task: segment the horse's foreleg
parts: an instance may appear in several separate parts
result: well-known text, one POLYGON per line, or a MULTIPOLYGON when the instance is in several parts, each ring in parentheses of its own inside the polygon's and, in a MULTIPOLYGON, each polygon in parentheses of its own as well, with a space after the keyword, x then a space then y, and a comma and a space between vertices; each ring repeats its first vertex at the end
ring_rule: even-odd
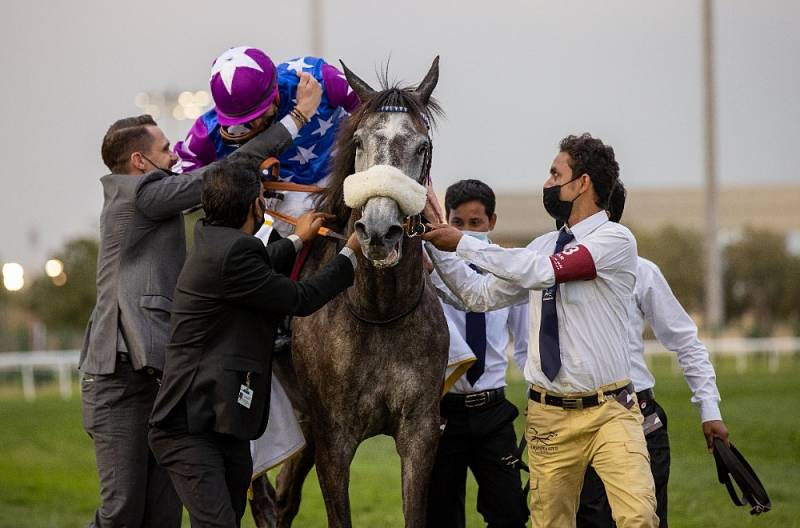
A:
POLYGON ((265 474, 252 481, 253 497, 250 501, 251 509, 254 521, 257 528, 273 528, 277 526, 276 517, 276 494, 275 490, 265 474))
POLYGON ((300 421, 306 441, 306 446, 298 455, 285 463, 281 469, 276 481, 277 495, 276 505, 277 515, 277 527, 282 528, 289 528, 297 514, 299 510, 303 484, 308 474, 314 465, 315 453, 315 446, 313 438, 305 420, 300 421))
POLYGON ((316 434, 316 453, 315 460, 318 478, 326 507, 329 528, 348 528, 352 527, 349 499, 350 466, 357 447, 357 442, 346 434, 327 431, 324 435, 316 434))
POLYGON ((426 523, 426 509, 430 475, 434 462, 440 434, 438 408, 435 412, 420 416, 413 419, 406 419, 401 423, 396 436, 396 445, 398 453, 401 457, 403 508, 406 528, 424 527, 426 523))

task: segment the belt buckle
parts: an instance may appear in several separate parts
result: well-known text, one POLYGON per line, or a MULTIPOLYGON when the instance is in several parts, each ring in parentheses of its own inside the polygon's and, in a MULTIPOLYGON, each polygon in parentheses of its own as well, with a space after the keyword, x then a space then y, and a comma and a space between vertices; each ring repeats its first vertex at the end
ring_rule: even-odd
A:
POLYGON ((562 398, 562 408, 570 410, 579 410, 583 409, 583 398, 562 398))
POLYGON ((465 398, 465 408, 471 408, 480 407, 486 405, 488 402, 488 392, 481 392, 479 393, 467 394, 465 398))

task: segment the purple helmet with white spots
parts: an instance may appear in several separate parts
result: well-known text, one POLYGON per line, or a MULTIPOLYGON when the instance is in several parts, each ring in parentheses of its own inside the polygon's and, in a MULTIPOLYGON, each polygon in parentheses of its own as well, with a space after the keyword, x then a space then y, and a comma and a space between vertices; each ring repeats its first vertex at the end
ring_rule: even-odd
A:
POLYGON ((212 65, 210 83, 210 89, 217 111, 219 123, 225 126, 244 124, 260 116, 271 106, 278 93, 276 69, 270 57, 260 50, 252 47, 243 46, 229 49, 217 58, 212 65))

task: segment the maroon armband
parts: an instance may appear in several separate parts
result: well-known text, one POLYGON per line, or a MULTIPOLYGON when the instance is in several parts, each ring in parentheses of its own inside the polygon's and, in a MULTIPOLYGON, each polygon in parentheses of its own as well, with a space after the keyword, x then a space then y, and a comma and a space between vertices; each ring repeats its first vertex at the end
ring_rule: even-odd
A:
POLYGON ((568 248, 561 252, 550 256, 551 263, 553 267, 555 274, 556 283, 562 283, 580 280, 591 280, 596 278, 597 274, 594 262, 592 256, 587 248, 583 245, 579 245, 574 247, 568 248))

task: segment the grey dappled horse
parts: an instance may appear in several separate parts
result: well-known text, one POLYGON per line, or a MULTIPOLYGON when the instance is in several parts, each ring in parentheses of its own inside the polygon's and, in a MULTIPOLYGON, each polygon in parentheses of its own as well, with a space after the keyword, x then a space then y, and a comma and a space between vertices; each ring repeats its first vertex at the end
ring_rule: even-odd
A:
MULTIPOLYGON (((318 197, 318 210, 336 214, 339 232, 349 234, 355 229, 363 247, 353 286, 310 317, 293 318, 293 354, 275 360, 275 368, 301 417, 308 444, 299 456, 286 463, 277 479, 276 525, 289 527, 299 508, 302 483, 315 464, 331 527, 351 527, 349 496, 349 467, 359 444, 367 438, 383 434, 393 436, 401 459, 403 509, 406 527, 424 527, 428 484, 440 434, 439 404, 448 353, 448 331, 437 296, 422 265, 421 238, 409 236, 414 219, 406 218, 393 198, 371 197, 361 210, 352 210, 344 204, 342 185, 347 176, 376 165, 392 165, 424 186, 428 178, 432 152, 429 127, 440 108, 430 97, 438 81, 438 56, 423 80, 416 89, 389 87, 384 78, 382 91, 375 91, 344 66, 346 78, 363 103, 339 130, 329 185, 318 197)), ((311 274, 331 259, 341 247, 336 243, 322 239, 315 240, 302 274, 311 274)), ((256 482, 256 491, 265 501, 266 478, 256 482)), ((258 499, 253 502, 254 512, 261 508, 258 499)))

